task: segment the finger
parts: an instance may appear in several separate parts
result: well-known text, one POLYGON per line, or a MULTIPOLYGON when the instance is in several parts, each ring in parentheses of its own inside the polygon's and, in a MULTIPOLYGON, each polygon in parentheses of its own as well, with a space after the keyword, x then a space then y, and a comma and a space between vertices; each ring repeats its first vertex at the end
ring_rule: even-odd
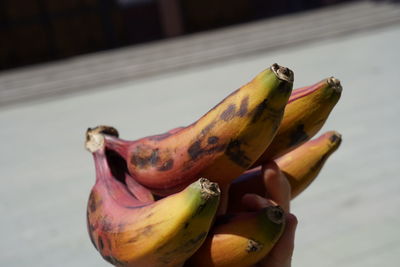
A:
POLYGON ((247 210, 250 211, 257 211, 269 206, 276 206, 277 204, 270 200, 268 200, 256 194, 245 194, 242 198, 242 203, 247 210))
POLYGON ((278 166, 274 161, 271 161, 264 165, 263 166, 262 171, 264 182, 266 189, 267 198, 271 199, 283 208, 286 212, 290 212, 290 199, 291 195, 290 184, 285 176, 280 170, 278 166))
POLYGON ((260 262, 257 266, 270 267, 290 267, 294 248, 295 232, 297 225, 297 218, 292 214, 286 214, 286 223, 285 230, 281 237, 265 259, 260 262))

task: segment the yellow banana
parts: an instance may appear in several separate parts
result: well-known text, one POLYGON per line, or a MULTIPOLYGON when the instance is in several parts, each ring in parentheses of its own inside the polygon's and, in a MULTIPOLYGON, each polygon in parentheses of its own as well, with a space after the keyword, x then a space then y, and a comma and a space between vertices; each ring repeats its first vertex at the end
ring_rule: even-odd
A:
MULTIPOLYGON (((292 199, 304 191, 317 176, 329 157, 340 145, 342 139, 340 134, 335 131, 330 131, 313 140, 309 141, 295 149, 276 159, 276 163, 287 178, 291 187, 291 197, 292 199)), ((242 197, 247 193, 253 193, 263 196, 267 195, 261 171, 261 167, 257 167, 245 173, 232 183, 229 193, 228 212, 235 212, 244 210, 241 201, 242 197)))
POLYGON ((135 184, 130 185, 133 190, 128 190, 125 180, 133 179, 119 167, 113 165, 116 155, 110 155, 104 148, 104 140, 102 135, 89 130, 87 137, 86 147, 93 153, 96 169, 96 182, 91 192, 88 203, 87 214, 88 231, 93 243, 105 260, 117 266, 153 267, 170 266, 180 266, 201 246, 207 235, 218 206, 220 192, 217 184, 202 178, 193 183, 180 192, 157 201, 152 200, 146 196, 146 189, 142 187, 137 189, 135 184), (138 192, 142 199, 136 195, 138 192))
POLYGON ((342 139, 340 134, 335 131, 329 131, 318 138, 311 140, 285 155, 277 159, 276 162, 288 179, 291 186, 291 191, 292 199, 297 196, 306 189, 317 176, 327 160, 332 153, 335 152, 340 145, 342 139))
POLYGON ((276 135, 272 142, 258 160, 253 164, 251 168, 258 166, 269 160, 274 159, 292 150, 310 139, 322 128, 330 113, 340 98, 342 90, 342 87, 339 80, 333 77, 329 77, 313 85, 297 89, 293 91, 286 106, 282 122, 276 135))
POLYGON ((227 214, 219 217, 201 248, 192 256, 185 266, 202 267, 243 267, 250 266, 258 262, 265 257, 278 240, 284 230, 285 222, 285 218, 283 210, 277 206, 270 206, 257 212, 253 212, 232 214, 227 214))
POLYGON ((227 185, 235 178, 247 169, 261 154, 266 148, 274 137, 283 115, 284 108, 291 93, 293 80, 293 72, 286 68, 275 64, 259 74, 250 82, 231 94, 193 124, 165 134, 147 137, 134 141, 128 141, 117 138, 117 133, 105 135, 106 148, 117 152, 126 160, 130 174, 136 180, 154 193, 162 196, 177 192, 200 177, 206 177, 212 181, 218 182, 221 188, 227 185))

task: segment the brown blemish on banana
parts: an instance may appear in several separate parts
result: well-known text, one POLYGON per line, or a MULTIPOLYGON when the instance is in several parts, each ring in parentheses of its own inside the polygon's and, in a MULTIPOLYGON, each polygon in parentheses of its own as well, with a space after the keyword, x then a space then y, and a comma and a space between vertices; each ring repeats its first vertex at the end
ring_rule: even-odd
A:
POLYGON ((152 234, 153 230, 154 227, 159 224, 163 222, 158 222, 156 223, 150 224, 145 226, 141 228, 136 230, 136 234, 134 235, 139 236, 148 236, 152 234))
POLYGON ((250 239, 249 239, 247 243, 246 252, 250 253, 252 252, 256 252, 261 250, 263 246, 262 244, 254 240, 250 239))
POLYGON ((94 213, 96 211, 97 207, 94 195, 94 194, 93 190, 90 194, 88 204, 89 209, 91 213, 94 213))
POLYGON ((153 216, 154 214, 153 210, 152 212, 149 212, 146 216, 145 218, 147 219, 153 216))
POLYGON ((215 136, 211 136, 207 139, 207 143, 211 145, 218 143, 219 139, 219 137, 215 136))
POLYGON ((135 150, 131 158, 131 163, 137 167, 143 169, 151 167, 155 167, 159 171, 167 171, 173 168, 174 160, 170 156, 167 150, 159 150, 158 148, 154 148, 144 145, 139 145, 135 150))
POLYGON ((105 216, 103 217, 102 217, 100 222, 102 231, 106 232, 110 232, 113 228, 113 224, 112 223, 108 217, 109 216, 105 216))
POLYGON ((231 104, 221 113, 220 118, 221 119, 225 121, 228 121, 235 117, 236 110, 236 106, 235 104, 231 104))
POLYGON ((104 244, 101 236, 98 236, 98 240, 97 244, 98 242, 98 247, 101 252, 104 248, 104 244))
POLYGON ((246 96, 246 97, 242 99, 239 110, 237 113, 237 114, 239 117, 243 117, 247 114, 248 110, 248 108, 249 96, 246 96))
POLYGON ((195 160, 205 155, 211 154, 215 152, 222 151, 225 149, 225 144, 212 146, 211 147, 207 147, 207 146, 203 148, 201 145, 202 139, 199 140, 196 140, 188 149, 187 151, 189 155, 192 160, 195 160))
MULTIPOLYGON (((216 121, 213 121, 207 125, 202 129, 200 134, 198 136, 196 141, 190 146, 189 147, 187 151, 192 160, 195 160, 200 157, 207 154, 211 154, 212 153, 224 149, 219 146, 211 147, 212 148, 207 148, 207 144, 205 148, 202 147, 202 142, 208 133, 213 129, 216 124, 216 121)), ((220 139, 216 136, 210 136, 212 137, 208 137, 207 141, 208 145, 216 145, 220 139)), ((190 168, 191 163, 190 165, 189 163, 184 165, 186 169, 190 168)))
POLYGON ((134 243, 138 241, 139 237, 135 235, 135 236, 127 240, 127 243, 134 243))
POLYGON ((299 124, 294 132, 290 135, 290 139, 289 146, 294 146, 305 141, 309 139, 309 137, 305 131, 304 128, 304 124, 299 124))
POLYGON ((226 151, 225 149, 225 153, 231 161, 235 162, 238 165, 244 168, 248 168, 251 164, 251 159, 246 156, 245 151, 245 150, 240 149, 242 144, 240 140, 232 140, 228 145, 226 151))
POLYGON ((88 232, 90 239, 91 242, 96 249, 97 251, 98 249, 95 243, 93 235, 94 233, 95 227, 90 223, 88 211, 87 214, 87 222, 88 232))
POLYGON ((242 99, 239 109, 240 110, 236 110, 236 106, 235 104, 231 104, 221 113, 220 118, 221 119, 225 121, 228 121, 232 119, 237 116, 242 117, 244 117, 248 112, 248 106, 249 98, 247 95, 246 97, 242 99))
POLYGON ((172 159, 170 159, 166 161, 162 164, 162 166, 156 169, 159 171, 167 171, 171 169, 172 169, 174 162, 174 160, 172 159))
POLYGON ((198 214, 202 213, 202 212, 205 208, 207 206, 206 203, 202 203, 204 204, 200 204, 197 208, 197 209, 194 213, 193 217, 198 215, 198 214))
POLYGON ((152 224, 145 226, 144 228, 140 229, 140 231, 139 235, 143 235, 146 236, 150 235, 153 229, 154 225, 152 224))
POLYGON ((268 107, 268 99, 264 99, 260 104, 258 104, 256 108, 251 112, 252 114, 251 124, 252 123, 256 123, 262 116, 264 112, 268 107))
POLYGON ((209 133, 212 128, 216 125, 216 121, 213 121, 210 123, 202 129, 201 134, 201 136, 203 136, 209 133))
POLYGON ((190 156, 192 160, 196 160, 199 156, 200 157, 203 152, 203 150, 201 148, 201 142, 200 140, 196 140, 188 149, 188 153, 190 156))
POLYGON ((127 239, 127 243, 134 243, 138 241, 140 236, 150 236, 148 235, 152 234, 153 228, 155 224, 151 224, 136 230, 136 234, 131 238, 128 241, 127 239))
POLYGON ((190 222, 185 222, 184 227, 182 228, 187 229, 190 224, 190 222))
POLYGON ((91 191, 88 202, 88 207, 90 212, 93 213, 96 211, 98 206, 102 204, 102 200, 97 200, 96 193, 92 191, 91 191))
POLYGON ((137 167, 140 168, 147 168, 155 165, 160 161, 159 152, 158 148, 154 149, 145 145, 141 145, 137 146, 131 158, 131 163, 137 167))

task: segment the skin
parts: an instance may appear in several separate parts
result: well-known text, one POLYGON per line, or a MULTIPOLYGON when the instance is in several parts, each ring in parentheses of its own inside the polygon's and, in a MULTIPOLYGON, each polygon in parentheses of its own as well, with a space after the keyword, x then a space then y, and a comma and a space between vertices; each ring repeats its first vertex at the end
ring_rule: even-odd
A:
POLYGON ((290 267, 294 246, 294 240, 297 223, 297 219, 294 215, 290 213, 290 197, 291 195, 289 182, 285 176, 280 170, 275 162, 271 161, 262 166, 262 173, 266 190, 266 196, 261 196, 254 194, 246 194, 242 199, 243 203, 249 211, 256 211, 271 205, 279 205, 286 211, 286 228, 280 239, 268 255, 254 267, 290 267))

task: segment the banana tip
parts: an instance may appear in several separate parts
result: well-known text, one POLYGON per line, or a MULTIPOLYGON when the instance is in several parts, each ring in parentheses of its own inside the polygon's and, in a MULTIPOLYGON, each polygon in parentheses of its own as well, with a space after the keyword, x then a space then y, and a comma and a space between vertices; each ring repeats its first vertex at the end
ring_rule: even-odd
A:
POLYGON ((276 63, 274 63, 271 67, 271 69, 280 80, 283 80, 288 82, 293 83, 294 79, 294 73, 289 68, 281 66, 276 63))
POLYGON ((264 246, 260 243, 254 240, 250 239, 249 239, 247 243, 246 251, 249 253, 252 252, 256 252, 260 251, 263 247, 264 246))
POLYGON ((327 82, 331 88, 333 88, 336 92, 341 93, 343 88, 342 88, 340 80, 335 78, 335 77, 331 76, 333 77, 328 78, 327 81, 327 82))
POLYGON ((277 224, 280 224, 284 222, 284 210, 279 206, 269 206, 271 207, 267 207, 266 210, 267 217, 273 222, 277 224))
POLYGON ((200 183, 202 196, 205 198, 214 197, 216 197, 220 195, 220 191, 219 187, 217 183, 211 182, 208 179, 204 178, 200 178, 200 183))
POLYGON ((342 135, 338 132, 334 131, 330 134, 332 135, 329 137, 330 142, 334 145, 339 146, 342 140, 342 135))

